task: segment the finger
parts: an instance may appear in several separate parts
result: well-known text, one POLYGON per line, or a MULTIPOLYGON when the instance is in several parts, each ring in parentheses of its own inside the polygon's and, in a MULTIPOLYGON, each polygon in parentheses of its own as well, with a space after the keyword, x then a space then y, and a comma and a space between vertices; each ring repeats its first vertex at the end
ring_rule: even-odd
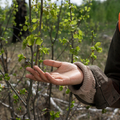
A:
POLYGON ((26 76, 25 77, 30 79, 33 80, 37 81, 35 77, 34 76, 30 74, 26 74, 26 76))
POLYGON ((33 74, 36 72, 32 69, 34 68, 28 67, 25 69, 32 74, 33 74))
MULTIPOLYGON (((39 76, 38 72, 29 67, 27 67, 26 70, 32 74, 33 77, 34 75, 34 78, 38 81, 47 82, 43 80, 45 79, 42 79, 40 75, 39 76)), ((31 77, 32 76, 30 76, 30 77, 31 77)))
POLYGON ((34 77, 34 76, 30 74, 26 74, 26 76, 25 77, 35 81, 44 82, 46 82, 41 79, 39 79, 39 80, 34 77))
MULTIPOLYGON (((45 82, 50 82, 46 79, 48 78, 46 77, 44 72, 37 66, 32 67, 35 69, 33 70, 36 70, 40 76, 42 80, 47 81, 45 82)), ((37 78, 39 76, 34 76, 37 78)))
POLYGON ((48 66, 56 67, 59 68, 61 66, 62 62, 53 60, 44 60, 43 63, 48 66))

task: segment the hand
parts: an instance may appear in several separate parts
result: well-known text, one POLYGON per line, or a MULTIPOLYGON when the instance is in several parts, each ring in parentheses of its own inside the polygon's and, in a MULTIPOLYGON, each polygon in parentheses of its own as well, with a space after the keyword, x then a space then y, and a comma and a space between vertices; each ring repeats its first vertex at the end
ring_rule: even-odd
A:
POLYGON ((56 67, 57 69, 54 71, 50 73, 46 72, 43 72, 38 66, 34 66, 33 69, 29 67, 28 67, 25 69, 31 73, 32 74, 27 74, 26 77, 27 78, 37 81, 52 83, 56 85, 73 85, 80 84, 83 80, 83 74, 81 70, 74 64, 66 62, 63 62, 51 60, 44 60, 43 63, 48 66, 56 67))

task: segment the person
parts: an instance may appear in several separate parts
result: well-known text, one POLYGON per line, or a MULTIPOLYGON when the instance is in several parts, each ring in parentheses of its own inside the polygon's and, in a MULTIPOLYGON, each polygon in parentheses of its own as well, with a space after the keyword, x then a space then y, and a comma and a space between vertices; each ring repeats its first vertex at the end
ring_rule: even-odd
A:
POLYGON ((27 74, 26 77, 36 81, 38 81, 55 84, 56 85, 68 85, 68 86, 71 91, 75 96, 78 100, 85 104, 95 106, 99 109, 102 109, 107 107, 120 108, 120 54, 119 50, 120 46, 120 12, 119 14, 119 18, 114 35, 112 39, 108 54, 107 62, 106 63, 105 70, 103 73, 102 71, 99 67, 94 65, 92 66, 86 66, 80 62, 71 63, 58 61, 50 60, 44 60, 43 63, 48 66, 56 67, 57 69, 54 71, 50 73, 46 72, 43 72, 38 66, 34 66, 33 69, 29 67, 28 67, 25 69, 31 73, 32 74, 27 74))

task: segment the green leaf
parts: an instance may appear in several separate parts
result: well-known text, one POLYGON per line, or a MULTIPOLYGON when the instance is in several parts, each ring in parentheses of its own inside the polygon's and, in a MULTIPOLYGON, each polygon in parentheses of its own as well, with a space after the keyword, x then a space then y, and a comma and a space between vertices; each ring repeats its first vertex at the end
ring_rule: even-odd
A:
POLYGON ((101 53, 102 52, 102 48, 99 47, 97 51, 97 52, 101 53))
POLYGON ((59 86, 59 91, 62 91, 63 90, 63 86, 59 86))
POLYGON ((8 74, 7 72, 4 77, 5 80, 9 81, 10 79, 9 75, 8 74))
POLYGON ((38 24, 34 24, 33 27, 33 31, 37 29, 36 28, 38 27, 38 24))
POLYGON ((74 106, 75 101, 72 101, 71 104, 70 108, 73 108, 74 106))
POLYGON ((36 40, 36 44, 39 45, 41 45, 43 41, 39 36, 36 40))
POLYGON ((55 117, 57 118, 61 117, 59 116, 60 112, 56 112, 58 113, 55 113, 55 117))
POLYGON ((39 60, 40 63, 44 62, 42 61, 44 60, 39 60))
POLYGON ((1 74, 0 77, 0 81, 2 81, 3 76, 1 74))
POLYGON ((89 61, 90 63, 89 59, 80 59, 81 61, 84 65, 88 65, 89 61))
POLYGON ((102 114, 106 113, 108 111, 106 109, 102 109, 102 114))
POLYGON ((76 48, 77 52, 80 51, 80 47, 78 45, 76 48))
POLYGON ((19 63, 21 61, 23 61, 21 60, 25 58, 23 54, 20 54, 18 55, 19 59, 18 58, 19 63))
POLYGON ((16 118, 16 120, 21 120, 21 118, 16 118))
POLYGON ((2 87, 0 83, 0 92, 1 92, 3 88, 2 87))
POLYGON ((42 110, 43 112, 47 110, 47 108, 45 108, 42 110))
POLYGON ((98 42, 94 45, 96 46, 100 46, 101 44, 101 42, 98 42))
POLYGON ((20 94, 25 94, 26 90, 24 87, 21 91, 20 89, 20 94))
POLYGON ((23 27, 24 32, 25 30, 26 32, 28 28, 25 24, 23 27))
POLYGON ((13 73, 13 76, 16 76, 16 73, 13 73))
POLYGON ((88 109, 92 106, 86 106, 86 109, 88 109))
POLYGON ((45 54, 49 54, 49 48, 40 48, 40 52, 41 51, 45 54))
POLYGON ((70 91, 67 87, 66 94, 69 94, 70 92, 70 91))
POLYGON ((32 19, 33 24, 34 23, 37 22, 38 19, 34 19, 36 18, 32 19))
POLYGON ((14 100, 14 103, 17 103, 19 100, 18 96, 14 94, 13 96, 14 100))
POLYGON ((91 50, 95 50, 95 47, 93 46, 92 45, 91 50))
POLYGON ((4 49, 3 48, 0 52, 0 56, 1 55, 4 53, 4 49))
POLYGON ((27 37, 28 45, 31 46, 32 45, 33 46, 35 39, 34 40, 34 35, 32 34, 27 37))
POLYGON ((27 45, 27 41, 28 40, 24 39, 22 45, 23 45, 22 48, 25 49, 27 45))
POLYGON ((36 53, 34 53, 34 56, 36 56, 36 53))
POLYGON ((44 15, 49 15, 49 12, 45 9, 43 9, 43 12, 46 14, 44 15))

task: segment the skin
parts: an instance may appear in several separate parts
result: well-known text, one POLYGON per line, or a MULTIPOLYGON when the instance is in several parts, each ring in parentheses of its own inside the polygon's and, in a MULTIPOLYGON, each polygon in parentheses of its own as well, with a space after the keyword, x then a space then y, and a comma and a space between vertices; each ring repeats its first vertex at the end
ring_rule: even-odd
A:
POLYGON ((38 66, 34 66, 33 69, 29 67, 26 68, 26 70, 31 74, 27 74, 26 77, 27 78, 37 81, 43 82, 50 83, 57 85, 75 85, 80 84, 83 80, 83 74, 81 70, 74 64, 66 62, 63 62, 51 60, 44 60, 43 63, 48 66, 56 67, 57 69, 54 71, 50 73, 46 72, 43 72, 38 66))

